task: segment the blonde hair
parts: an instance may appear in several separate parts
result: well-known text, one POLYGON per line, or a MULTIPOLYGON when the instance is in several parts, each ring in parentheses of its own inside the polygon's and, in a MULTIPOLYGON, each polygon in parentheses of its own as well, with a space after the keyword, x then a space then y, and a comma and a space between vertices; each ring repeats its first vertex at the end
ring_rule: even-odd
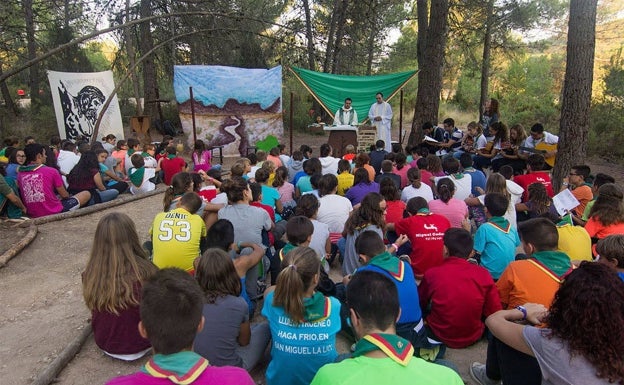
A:
POLYGON ((282 262, 282 269, 277 278, 276 287, 272 305, 283 307, 286 314, 297 324, 304 321, 305 310, 303 302, 305 292, 314 284, 314 277, 319 274, 320 262, 314 250, 308 247, 297 247, 286 254, 282 262))
POLYGON ((507 189, 506 180, 504 176, 499 173, 492 173, 488 178, 486 182, 486 194, 493 193, 498 193, 502 194, 510 200, 511 196, 507 189))
POLYGON ((142 248, 133 221, 128 215, 116 211, 101 218, 96 229, 89 260, 83 274, 83 295, 87 308, 92 311, 104 311, 118 315, 120 310, 139 305, 139 292, 141 284, 158 270, 148 259, 145 252, 142 248))

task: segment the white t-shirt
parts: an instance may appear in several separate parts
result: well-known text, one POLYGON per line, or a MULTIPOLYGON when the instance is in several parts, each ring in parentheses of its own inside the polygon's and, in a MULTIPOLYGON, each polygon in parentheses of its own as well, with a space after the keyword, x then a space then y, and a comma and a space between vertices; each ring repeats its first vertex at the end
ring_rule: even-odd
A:
POLYGON ((331 233, 338 233, 343 231, 346 222, 352 209, 352 204, 347 198, 334 194, 330 194, 324 196, 319 199, 320 206, 317 215, 317 220, 326 224, 327 224, 331 233))
POLYGON ((428 203, 434 199, 432 190, 430 186, 422 182, 420 188, 416 188, 411 185, 406 186, 402 191, 401 196, 401 200, 406 203, 412 198, 417 197, 423 197, 428 203))
POLYGON ((453 197, 459 200, 464 200, 471 195, 472 187, 472 179, 471 175, 464 173, 462 178, 457 179, 452 175, 447 176, 443 177, 434 177, 434 184, 437 186, 438 181, 443 178, 447 177, 451 179, 455 185, 456 190, 453 197))
MULTIPOLYGON (((326 251, 325 246, 330 233, 328 225, 319 221, 315 219, 311 219, 314 229, 309 246, 311 248, 315 251, 320 260, 325 257, 326 251)), ((324 267, 327 273, 329 271, 329 265, 325 263, 324 267)))

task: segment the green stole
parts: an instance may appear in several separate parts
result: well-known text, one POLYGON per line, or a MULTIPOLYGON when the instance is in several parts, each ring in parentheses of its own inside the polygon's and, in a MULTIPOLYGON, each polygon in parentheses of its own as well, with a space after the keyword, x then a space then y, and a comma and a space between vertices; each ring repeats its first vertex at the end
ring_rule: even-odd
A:
POLYGON ((386 251, 385 252, 374 257, 370 260, 368 264, 371 265, 376 266, 388 272, 392 277, 398 281, 403 281, 405 274, 405 269, 404 265, 401 260, 386 251))
POLYGON ((358 357, 364 355, 369 352, 377 350, 381 350, 385 354, 391 359, 402 366, 407 366, 414 354, 414 349, 409 341, 394 334, 378 333, 366 335, 356 343, 353 357, 358 357))
POLYGON ((136 168, 132 167, 131 169, 130 167, 128 174, 129 174, 129 178, 133 185, 137 186, 135 187, 139 187, 142 185, 145 172, 145 167, 136 168))
POLYGON ((312 297, 306 298, 303 299, 304 309, 304 322, 318 322, 328 318, 331 313, 331 302, 330 298, 326 297, 320 292, 316 292, 312 297))

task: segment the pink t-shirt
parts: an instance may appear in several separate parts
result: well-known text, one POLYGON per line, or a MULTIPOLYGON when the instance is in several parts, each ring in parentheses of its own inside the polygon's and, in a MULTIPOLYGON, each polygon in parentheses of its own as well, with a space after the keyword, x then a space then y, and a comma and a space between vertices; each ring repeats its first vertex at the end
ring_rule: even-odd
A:
POLYGON ((398 170, 395 165, 395 167, 393 167, 393 172, 401 177, 401 188, 403 188, 410 184, 410 183, 407 177, 407 173, 410 168, 412 168, 408 165, 406 165, 400 170, 398 170))
POLYGON ((454 198, 451 198, 446 204, 442 200, 436 199, 429 202, 429 210, 433 213, 440 214, 446 217, 450 222, 452 227, 461 228, 463 219, 467 217, 468 213, 468 209, 465 202, 454 198))
POLYGON ((42 165, 34 170, 21 172, 18 173, 18 182, 20 189, 22 199, 27 209, 28 215, 34 218, 59 213, 64 209, 57 194, 57 188, 63 186, 63 182, 60 174, 56 169, 42 165))
POLYGON ((286 182, 280 187, 276 189, 279 193, 280 197, 280 201, 284 204, 292 203, 294 199, 294 192, 295 188, 294 185, 288 182, 286 182))

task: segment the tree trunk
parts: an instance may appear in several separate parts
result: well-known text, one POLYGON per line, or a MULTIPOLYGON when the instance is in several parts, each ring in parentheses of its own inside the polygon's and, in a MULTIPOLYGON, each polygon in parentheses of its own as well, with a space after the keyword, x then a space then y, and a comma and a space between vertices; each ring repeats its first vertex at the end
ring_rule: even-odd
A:
POLYGON ((484 106, 488 97, 489 87, 490 63, 490 59, 492 35, 492 25, 494 21, 494 0, 489 0, 487 5, 486 24, 483 47, 483 51, 481 67, 480 101, 479 106, 479 121, 482 120, 484 106))
POLYGON ((445 46, 447 38, 449 4, 447 0, 437 0, 431 1, 431 8, 429 13, 427 7, 429 1, 423 0, 417 0, 418 25, 417 56, 419 66, 417 96, 411 130, 407 143, 412 146, 422 141, 423 134, 420 128, 424 122, 437 123, 438 114, 442 84, 442 74, 445 46))
MULTIPOLYGON (((131 69, 131 74, 132 88, 136 103, 136 114, 139 116, 143 114, 143 109, 140 102, 140 98, 139 81, 135 68, 136 57, 135 56, 134 41, 131 32, 132 27, 124 27, 124 33, 126 40, 126 45, 128 57, 129 64, 131 69)), ((126 16, 126 22, 130 22, 130 0, 126 0, 125 8, 126 16)))
POLYGON ((327 43, 325 57, 323 64, 323 71, 327 73, 330 71, 330 65, 333 60, 333 56, 334 42, 337 20, 337 15, 341 6, 342 2, 341 0, 335 0, 333 9, 330 21, 329 31, 327 39, 327 43))
MULTIPOLYGON (((35 59, 37 55, 36 49, 35 30, 35 25, 33 7, 33 0, 22 0, 22 6, 24 11, 26 32, 27 45, 28 59, 31 60, 35 59)), ((39 98, 39 64, 35 64, 29 68, 29 92, 31 100, 31 108, 37 109, 39 98)))
POLYGON ((339 56, 342 44, 343 33, 347 10, 349 0, 343 0, 338 13, 336 17, 336 22, 337 26, 336 31, 336 35, 334 41, 332 61, 331 70, 333 74, 337 73, 339 56))
MULTIPOLYGON (((153 55, 151 55, 143 61, 143 84, 144 106, 143 114, 153 117, 156 115, 156 92, 157 84, 155 64, 153 55)), ((153 39, 151 31, 150 22, 148 21, 140 24, 140 42, 139 47, 142 56, 153 48, 153 39)), ((152 16, 151 0, 141 0, 140 5, 140 17, 143 18, 152 16)))
POLYGON ((590 113, 594 61, 597 0, 572 0, 570 4, 570 11, 568 31, 566 70, 564 80, 558 149, 555 167, 553 173, 553 186, 559 187, 573 165, 584 164, 587 147, 590 113))
POLYGON ((314 48, 314 44, 312 31, 311 18, 310 8, 308 0, 303 0, 303 6, 305 15, 306 33, 307 44, 308 62, 308 69, 315 71, 314 48))
MULTIPOLYGON (((0 93, 1 93, 6 105, 7 109, 17 116, 19 112, 13 100, 10 92, 6 83, 6 81, 2 81, 1 83, 0 81, 0 93)), ((0 76, 2 73, 2 65, 0 62, 0 76)))

